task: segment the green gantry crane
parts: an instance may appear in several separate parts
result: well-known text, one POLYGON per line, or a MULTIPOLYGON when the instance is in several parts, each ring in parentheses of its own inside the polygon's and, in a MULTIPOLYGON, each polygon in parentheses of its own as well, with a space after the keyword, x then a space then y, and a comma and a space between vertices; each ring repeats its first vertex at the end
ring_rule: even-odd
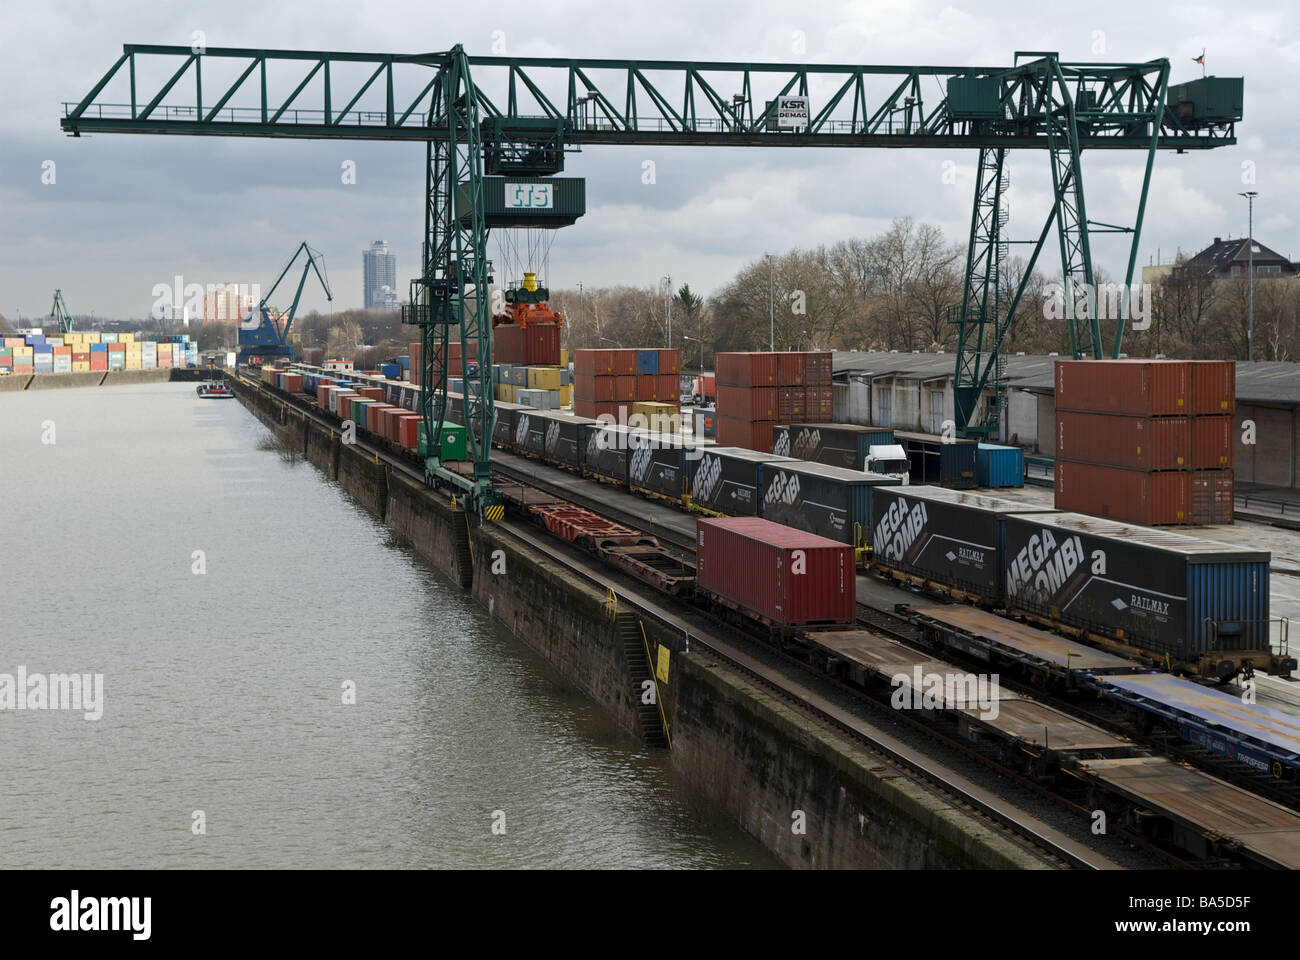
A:
POLYGON ((73 328, 73 320, 67 309, 61 294, 61 289, 56 289, 54 294, 53 303, 49 319, 56 322, 60 333, 71 333, 73 328))
MULTIPOLYGON (((962 303, 949 316, 959 327, 957 370, 958 424, 963 433, 986 431, 989 412, 977 410, 983 389, 1000 378, 1000 351, 1024 286, 1008 299, 999 296, 1006 150, 1048 150, 1056 198, 1035 245, 1030 268, 1056 225, 1066 283, 1091 284, 1093 274, 1080 161, 1084 149, 1139 149, 1148 155, 1134 224, 1115 228, 1133 233, 1125 288, 1131 283, 1155 151, 1211 149, 1235 143, 1241 80, 1189 82, 1186 99, 1174 99, 1166 58, 1142 63, 1071 63, 1050 52, 1016 55, 1012 66, 865 66, 469 56, 459 44, 444 52, 412 55, 168 46, 127 44, 118 60, 80 102, 64 104, 64 131, 412 141, 426 143, 425 237, 421 265, 402 318, 422 330, 426 422, 435 452, 446 403, 448 341, 457 334, 465 358, 478 358, 478 373, 466 387, 470 477, 451 471, 431 456, 426 479, 459 489, 471 506, 492 516, 501 503, 490 482, 492 408, 488 229, 530 222, 510 201, 521 178, 546 178, 562 171, 565 154, 591 144, 978 149, 980 162, 962 303), (1235 85, 1237 107, 1223 106, 1221 84, 1235 85), (137 77, 158 78, 141 92, 137 77)), ((1074 350, 1102 356, 1098 327, 1067 305, 1074 350)))

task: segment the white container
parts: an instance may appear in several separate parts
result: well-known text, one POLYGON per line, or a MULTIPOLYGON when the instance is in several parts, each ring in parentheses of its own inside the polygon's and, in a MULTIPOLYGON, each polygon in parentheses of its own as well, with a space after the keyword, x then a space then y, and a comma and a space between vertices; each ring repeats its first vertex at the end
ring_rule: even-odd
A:
POLYGON ((54 357, 52 373, 70 373, 72 360, 70 355, 58 355, 54 357))
POLYGON ((155 341, 146 341, 142 343, 142 356, 146 357, 152 357, 156 358, 158 345, 155 341))
POLYGON ((155 354, 147 353, 148 352, 142 354, 141 361, 141 369, 157 369, 157 358, 155 354))

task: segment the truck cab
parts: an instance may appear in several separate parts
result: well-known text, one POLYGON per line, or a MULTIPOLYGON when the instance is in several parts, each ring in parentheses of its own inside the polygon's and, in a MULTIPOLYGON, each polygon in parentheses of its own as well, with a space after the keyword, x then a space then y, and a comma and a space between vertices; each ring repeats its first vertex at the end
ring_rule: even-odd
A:
POLYGON ((897 444, 891 445, 873 445, 869 447, 864 466, 866 472, 888 476, 898 479, 901 485, 910 485, 910 463, 902 446, 897 444))

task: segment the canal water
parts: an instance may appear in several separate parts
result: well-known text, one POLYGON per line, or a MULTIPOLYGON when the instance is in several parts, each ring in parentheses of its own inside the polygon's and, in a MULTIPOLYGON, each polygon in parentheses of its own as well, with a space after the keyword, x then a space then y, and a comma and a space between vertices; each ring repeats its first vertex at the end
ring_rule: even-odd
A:
POLYGON ((102 702, 80 709, 0 709, 0 867, 507 868, 772 867, 771 857, 739 830, 691 804, 662 757, 648 753, 442 576, 425 567, 309 464, 277 449, 268 432, 235 400, 198 400, 192 384, 157 384, 0 394, 0 706, 5 678, 25 669, 28 707, 41 674, 81 674, 102 676, 102 702))

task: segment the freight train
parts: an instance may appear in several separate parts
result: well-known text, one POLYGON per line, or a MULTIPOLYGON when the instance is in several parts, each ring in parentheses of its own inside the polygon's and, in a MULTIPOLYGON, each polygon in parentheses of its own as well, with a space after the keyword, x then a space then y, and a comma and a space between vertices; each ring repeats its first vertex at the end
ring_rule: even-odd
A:
MULTIPOLYGON (((541 411, 497 400, 492 442, 498 448, 708 516, 759 517, 849 546, 880 575, 908 586, 1017 616, 1170 669, 1222 680, 1258 668, 1287 673, 1297 665, 1294 658, 1272 654, 1269 609, 1269 554, 1153 529, 1133 526, 960 490, 923 486, 903 487, 893 478, 688 438, 670 438, 555 411, 541 411)), ((351 373, 336 392, 347 394, 349 382, 383 397, 389 411, 380 430, 358 425, 414 460, 420 456, 415 438, 395 439, 393 421, 420 409, 419 386, 351 373)), ((327 371, 301 369, 303 392, 318 393, 327 371)), ((447 394, 447 419, 464 424, 464 396, 447 394)))

